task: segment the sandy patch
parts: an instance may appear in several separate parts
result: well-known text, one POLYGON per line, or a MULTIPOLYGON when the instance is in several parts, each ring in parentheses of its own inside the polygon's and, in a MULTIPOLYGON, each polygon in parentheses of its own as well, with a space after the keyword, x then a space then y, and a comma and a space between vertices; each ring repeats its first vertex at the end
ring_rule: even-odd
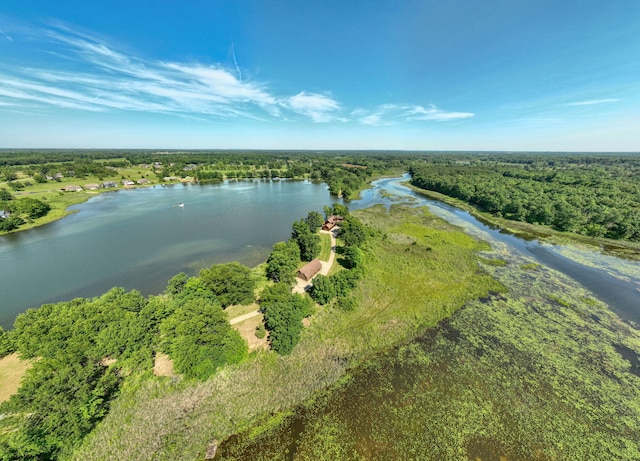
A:
POLYGON ((233 326, 247 342, 250 351, 261 349, 268 349, 268 334, 262 339, 257 338, 255 334, 257 326, 263 322, 263 314, 258 312, 256 314, 240 322, 235 322, 233 326))
POLYGON ((153 370, 154 375, 159 376, 166 376, 171 377, 175 376, 173 368, 173 363, 169 356, 161 352, 157 352, 155 358, 153 370))
POLYGON ((0 359, 0 403, 7 400, 18 391, 22 380, 26 372, 33 365, 29 362, 31 361, 21 360, 16 352, 0 359))

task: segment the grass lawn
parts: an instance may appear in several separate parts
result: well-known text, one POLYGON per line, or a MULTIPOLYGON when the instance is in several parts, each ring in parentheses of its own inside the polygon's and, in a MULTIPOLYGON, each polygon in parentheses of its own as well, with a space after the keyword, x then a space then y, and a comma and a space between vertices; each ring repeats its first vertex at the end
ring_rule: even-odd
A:
POLYGON ((0 359, 0 403, 7 400, 15 393, 16 393, 26 372, 31 366, 30 361, 21 360, 18 355, 14 353, 0 359))
POLYGON ((323 261, 328 261, 330 257, 331 251, 331 238, 330 234, 324 233, 320 233, 320 252, 318 258, 323 261))

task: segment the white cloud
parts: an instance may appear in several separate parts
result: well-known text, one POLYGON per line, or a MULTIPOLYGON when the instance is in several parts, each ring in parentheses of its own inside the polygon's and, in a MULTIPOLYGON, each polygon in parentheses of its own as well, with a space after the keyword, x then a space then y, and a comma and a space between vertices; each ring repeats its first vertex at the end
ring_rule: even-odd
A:
POLYGON ((127 55, 114 50, 106 44, 85 34, 76 33, 63 26, 45 32, 45 36, 57 46, 52 54, 59 59, 54 68, 5 67, 5 74, 0 82, 0 94, 6 98, 5 104, 27 101, 43 104, 91 111, 113 109, 224 117, 243 117, 251 119, 258 119, 265 116, 279 117, 281 109, 280 99, 274 96, 259 83, 241 81, 231 71, 216 65, 205 65, 198 63, 162 62, 127 55))
MULTIPOLYGON (((264 83, 243 79, 232 45, 233 67, 227 68, 219 64, 204 64, 200 62, 168 62, 145 58, 117 50, 105 41, 83 32, 75 31, 61 24, 56 24, 39 34, 46 39, 46 51, 53 57, 48 67, 5 65, 0 73, 0 104, 4 107, 11 105, 33 110, 45 108, 49 106, 88 111, 111 111, 115 110, 160 113, 192 118, 240 118, 252 120, 266 120, 276 118, 287 121, 293 119, 292 115, 304 116, 316 123, 347 122, 351 120, 370 126, 387 126, 401 123, 430 121, 445 122, 472 118, 474 113, 441 110, 435 106, 385 104, 372 108, 354 109, 346 119, 344 106, 329 93, 316 93, 301 91, 294 95, 278 94, 264 83)), ((36 42, 32 33, 29 41, 36 42)))
POLYGON ((582 106, 595 105, 611 103, 618 102, 619 100, 620 99, 611 98, 607 98, 605 99, 599 99, 582 101, 563 104, 561 105, 564 106, 582 106))
POLYGON ((443 122, 471 118, 476 114, 468 112, 453 112, 441 110, 432 104, 426 108, 419 105, 408 105, 386 104, 378 106, 374 111, 368 111, 364 109, 359 109, 352 112, 361 124, 375 126, 391 125, 406 121, 430 121, 443 122))
POLYGON ((316 123, 324 123, 339 119, 334 113, 341 108, 338 102, 330 97, 314 93, 308 94, 303 91, 287 99, 285 103, 286 107, 300 114, 308 116, 316 123))

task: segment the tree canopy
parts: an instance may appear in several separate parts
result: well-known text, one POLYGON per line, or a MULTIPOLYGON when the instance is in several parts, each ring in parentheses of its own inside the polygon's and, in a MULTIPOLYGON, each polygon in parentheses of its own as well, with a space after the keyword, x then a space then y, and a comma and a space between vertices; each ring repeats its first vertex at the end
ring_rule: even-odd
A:
POLYGON ((249 304, 253 302, 255 298, 254 292, 255 284, 255 280, 252 276, 250 269, 236 262, 214 265, 211 268, 202 270, 199 275, 204 285, 215 295, 222 306, 225 307, 236 304, 249 304))

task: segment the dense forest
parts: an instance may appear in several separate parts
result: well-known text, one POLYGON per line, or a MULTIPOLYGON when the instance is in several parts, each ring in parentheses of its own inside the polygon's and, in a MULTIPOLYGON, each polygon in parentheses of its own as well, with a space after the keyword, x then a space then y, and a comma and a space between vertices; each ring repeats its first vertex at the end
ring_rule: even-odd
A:
POLYGON ((478 206, 483 210, 508 219, 551 226, 560 231, 568 231, 595 237, 640 241, 640 157, 632 155, 625 156, 565 155, 495 155, 490 156, 438 158, 416 163, 411 169, 412 184, 420 188, 436 191, 478 206))

